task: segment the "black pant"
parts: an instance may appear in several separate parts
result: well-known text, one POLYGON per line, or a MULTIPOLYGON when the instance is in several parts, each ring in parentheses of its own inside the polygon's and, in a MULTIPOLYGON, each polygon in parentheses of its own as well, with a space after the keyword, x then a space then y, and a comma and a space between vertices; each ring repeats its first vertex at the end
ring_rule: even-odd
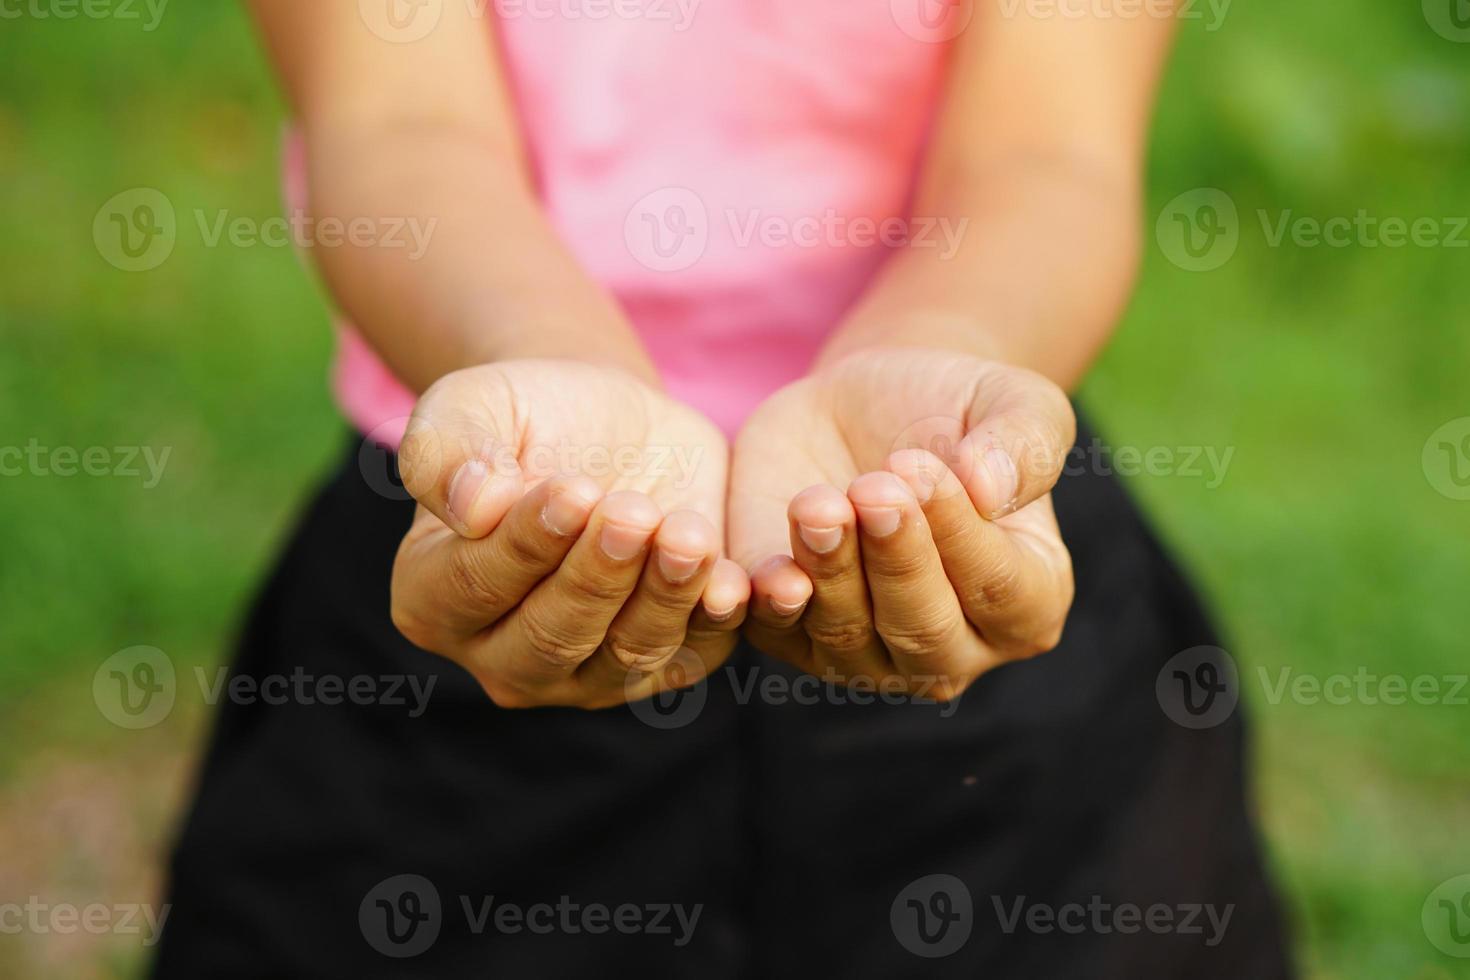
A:
POLYGON ((249 618, 233 672, 289 697, 233 699, 221 710, 197 795, 172 863, 172 907, 156 965, 157 977, 579 977, 638 972, 644 976, 1112 978, 1272 979, 1288 975, 1282 933, 1244 794, 1242 728, 1238 712, 1210 728, 1175 724, 1155 687, 1167 659, 1216 638, 1196 601, 1114 478, 1087 471, 1063 477, 1055 501, 1076 565, 1077 600, 1058 650, 986 675, 953 706, 842 696, 748 650, 691 693, 638 709, 501 711, 454 665, 409 646, 388 621, 389 567, 413 506, 354 451, 312 504, 249 618))

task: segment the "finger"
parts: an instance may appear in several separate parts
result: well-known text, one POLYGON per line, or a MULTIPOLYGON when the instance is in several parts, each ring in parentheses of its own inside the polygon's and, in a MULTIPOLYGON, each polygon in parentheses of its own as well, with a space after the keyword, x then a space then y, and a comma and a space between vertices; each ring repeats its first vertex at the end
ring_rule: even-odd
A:
POLYGON ((1022 369, 1005 367, 983 377, 964 419, 966 434, 955 450, 962 463, 954 467, 979 513, 992 520, 1022 508, 1048 493, 1056 483, 1075 438, 1075 415, 1063 391, 1041 375, 1022 369))
POLYGON ((510 687, 509 694, 533 692, 564 680, 601 645, 609 627, 637 585, 662 514, 650 498, 640 493, 621 491, 605 496, 559 568, 532 591, 513 613, 498 622, 476 656, 476 674, 497 701, 501 700, 490 688, 490 682, 510 687))
POLYGON ((716 561, 689 626, 689 642, 705 634, 725 634, 739 629, 745 619, 751 594, 750 579, 737 562, 723 558, 716 561))
POLYGON ((825 674, 828 668, 839 677, 859 675, 882 677, 892 673, 892 666, 875 630, 856 530, 856 515, 847 496, 831 485, 818 485, 804 490, 793 499, 788 509, 791 545, 795 561, 812 582, 813 595, 800 622, 811 641, 815 666, 825 674))
MULTIPOLYGON (((687 625, 684 643, 669 660, 649 671, 628 671, 623 673, 621 690, 604 684, 597 689, 585 684, 578 690, 567 692, 560 703, 574 703, 591 708, 606 707, 692 686, 711 674, 731 656, 740 639, 739 627, 743 621, 750 596, 750 582, 743 569, 729 559, 718 559, 711 569, 704 592, 687 625)), ((577 682, 584 672, 579 671, 571 680, 577 682)))
POLYGON ((874 612, 875 625, 899 672, 913 681, 924 681, 944 689, 958 689, 995 659, 972 632, 947 577, 921 508, 907 485, 890 472, 874 472, 857 477, 847 492, 858 515, 864 570, 874 612))
POLYGON ((889 457, 888 469, 903 479, 919 500, 947 576, 965 614, 990 646, 1011 659, 1037 654, 1056 646, 1074 594, 1070 557, 1061 540, 1049 496, 997 523, 980 518, 967 495, 960 491, 957 477, 935 456, 921 450, 904 450, 889 457))
POLYGON ((398 451, 399 472, 405 488, 423 507, 464 538, 478 539, 491 532, 522 494, 525 482, 515 451, 519 441, 508 388, 501 384, 499 373, 487 368, 474 368, 444 376, 421 396, 409 421, 398 451))
POLYGON ((789 556, 775 555, 757 564, 750 572, 751 590, 750 604, 744 633, 759 650, 803 668, 810 660, 810 641, 799 621, 812 594, 812 582, 789 556))
POLYGON ((719 533, 709 519, 687 509, 665 516, 654 537, 651 558, 645 565, 638 586, 608 628, 604 642, 579 670, 580 679, 590 686, 622 687, 629 671, 653 672, 667 663, 685 642, 686 629, 715 563, 719 548, 719 533))
POLYGON ((493 532, 480 540, 467 540, 446 530, 428 511, 421 509, 395 560, 393 583, 393 615, 405 634, 467 637, 497 622, 560 564, 586 525, 603 492, 594 480, 584 477, 559 477, 544 482, 518 500, 493 532))

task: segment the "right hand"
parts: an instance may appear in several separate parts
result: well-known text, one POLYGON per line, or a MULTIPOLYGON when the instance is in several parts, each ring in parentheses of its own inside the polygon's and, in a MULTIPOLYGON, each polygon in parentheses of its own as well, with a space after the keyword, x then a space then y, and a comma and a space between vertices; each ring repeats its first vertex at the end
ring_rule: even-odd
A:
POLYGON ((607 707, 696 683, 718 667, 732 652, 749 597, 749 582, 740 566, 721 557, 728 454, 724 437, 707 419, 619 370, 574 361, 518 360, 484 365, 447 374, 424 393, 411 418, 398 457, 404 485, 420 504, 399 548, 392 576, 392 618, 413 644, 448 657, 467 669, 496 703, 505 707, 560 705, 607 707))

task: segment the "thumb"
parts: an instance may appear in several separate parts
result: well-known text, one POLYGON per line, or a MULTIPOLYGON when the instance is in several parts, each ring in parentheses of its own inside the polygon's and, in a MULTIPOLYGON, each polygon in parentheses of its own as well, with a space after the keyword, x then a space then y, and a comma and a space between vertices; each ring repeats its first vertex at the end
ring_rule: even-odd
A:
POLYGON ((1076 436, 1075 414, 1064 392, 1047 378, 1025 369, 998 366, 978 383, 965 420, 966 435, 955 449, 963 465, 958 472, 978 512, 991 520, 1019 510, 1048 493, 1055 486, 1076 436))
POLYGON ((421 396, 408 423, 398 456, 402 483, 419 504, 464 538, 479 539, 490 533, 524 492, 525 482, 516 456, 519 439, 510 388, 492 364, 455 372, 440 379, 421 396))

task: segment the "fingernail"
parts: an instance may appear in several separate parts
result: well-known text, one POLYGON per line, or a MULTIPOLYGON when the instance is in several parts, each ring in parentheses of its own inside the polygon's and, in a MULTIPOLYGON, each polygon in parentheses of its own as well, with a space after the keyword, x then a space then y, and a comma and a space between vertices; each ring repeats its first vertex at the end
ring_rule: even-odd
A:
POLYGON ((605 522, 600 535, 599 544, 605 555, 616 561, 626 561, 639 555, 652 534, 651 530, 639 528, 627 527, 605 522))
POLYGON ((555 493, 550 496, 541 513, 542 522, 552 533, 564 537, 570 537, 580 533, 595 503, 585 499, 575 492, 570 490, 555 493))
POLYGON ((997 448, 991 448, 983 454, 982 461, 987 473, 988 483, 991 492, 987 512, 991 514, 1001 514, 1009 511, 1015 500, 1018 488, 1018 472, 1014 462, 1004 450, 997 448))
POLYGON ((842 540, 843 530, 841 526, 822 528, 810 527, 804 524, 798 524, 798 532, 801 539, 809 549, 819 554, 826 554, 831 552, 839 546, 842 540))
POLYGON ((452 517, 466 527, 472 526, 470 521, 474 504, 489 481, 490 471, 485 462, 479 459, 471 459, 462 464, 456 472, 450 483, 447 502, 448 509, 452 517))
POLYGON ((874 537, 881 538, 891 535, 898 529, 901 521, 901 510, 896 507, 884 507, 856 506, 862 528, 868 534, 874 537))
POLYGON ((703 562, 702 558, 677 555, 660 550, 658 554, 658 563, 661 573, 668 582, 675 584, 681 584, 687 581, 696 574, 703 562))
POLYGON ((944 474, 940 471, 936 471, 928 455, 908 454, 901 452, 893 455, 890 468, 907 486, 920 503, 926 503, 933 495, 944 474))
POLYGON ((783 616, 792 615, 802 610, 806 604, 805 600, 794 604, 785 603, 772 598, 770 601, 770 605, 774 611, 783 616))
POLYGON ((920 470, 904 475, 905 482, 914 494, 919 503, 925 503, 933 496, 938 480, 936 476, 924 470, 920 470))
POLYGON ((734 615, 737 607, 733 606, 727 609, 719 611, 713 611, 706 608, 705 612, 708 619, 713 622, 724 622, 734 615))

